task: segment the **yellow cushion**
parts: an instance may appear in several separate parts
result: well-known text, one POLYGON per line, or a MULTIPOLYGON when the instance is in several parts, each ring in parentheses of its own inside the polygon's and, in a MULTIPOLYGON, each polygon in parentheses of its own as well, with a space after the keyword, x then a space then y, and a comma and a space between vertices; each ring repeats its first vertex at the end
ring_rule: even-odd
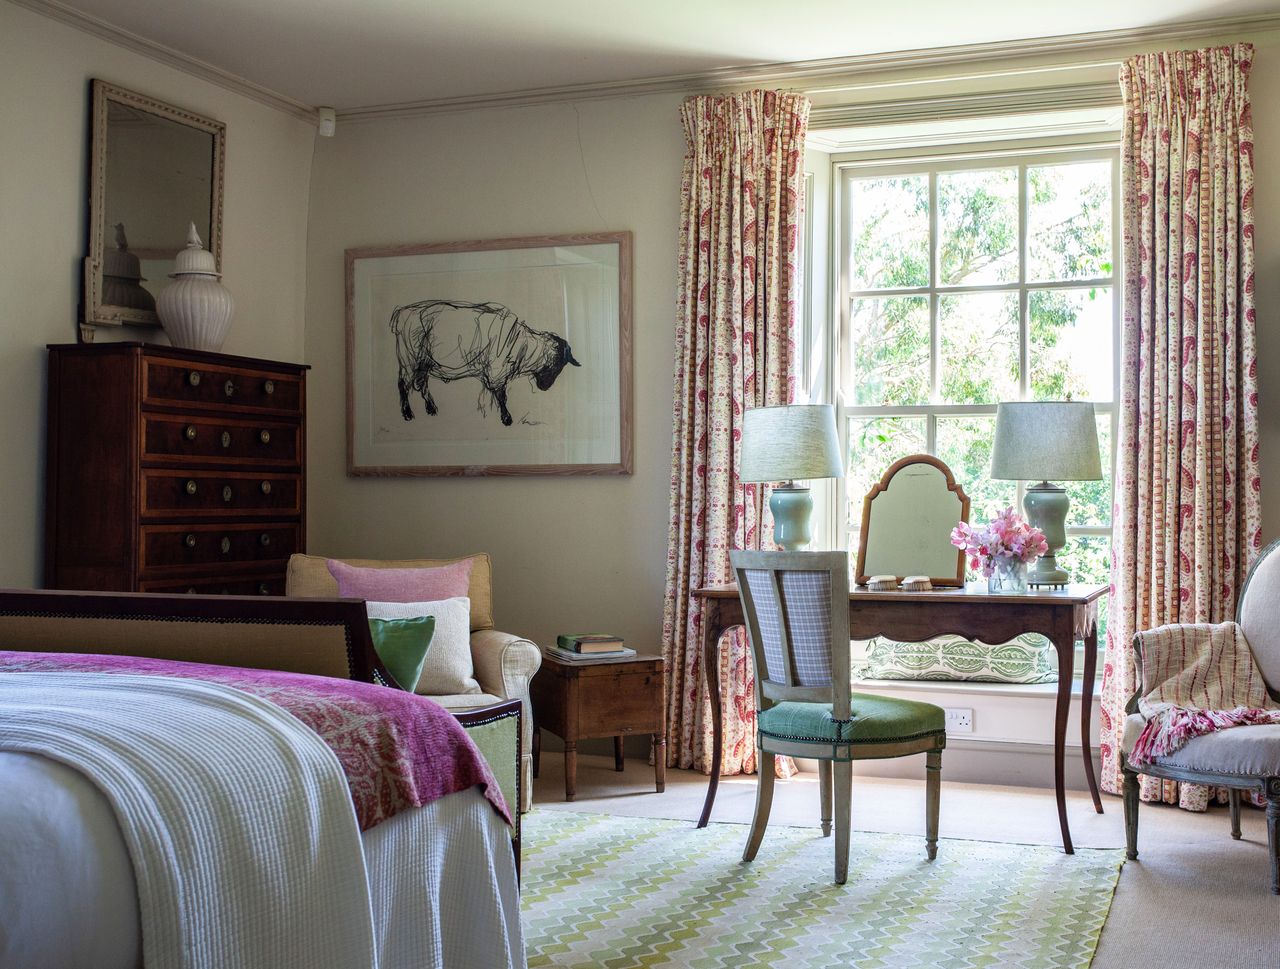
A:
MULTIPOLYGON (((493 629, 491 582, 491 562, 486 552, 473 555, 449 559, 376 560, 354 559, 339 559, 350 566, 364 568, 428 568, 441 566, 467 559, 473 560, 469 585, 471 631, 493 629)), ((304 554, 292 554, 288 563, 285 595, 292 597, 334 598, 338 596, 337 583, 325 564, 330 557, 304 554)))

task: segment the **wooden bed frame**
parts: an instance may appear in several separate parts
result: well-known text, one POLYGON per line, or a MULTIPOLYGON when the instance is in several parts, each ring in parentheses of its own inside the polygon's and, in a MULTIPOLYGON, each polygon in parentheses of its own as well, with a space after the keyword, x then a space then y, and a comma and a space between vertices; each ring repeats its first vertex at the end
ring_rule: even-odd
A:
MULTIPOLYGON (((40 590, 0 590, 0 650, 113 653, 326 675, 343 675, 352 680, 375 683, 394 689, 401 688, 380 661, 372 644, 364 600, 242 596, 228 596, 40 590), (316 642, 318 648, 304 657, 280 648, 275 640, 286 634, 316 642), (219 654, 225 646, 235 650, 234 663, 219 654)), ((518 699, 471 710, 452 712, 484 753, 509 803, 517 873, 520 865, 521 778, 520 749, 522 706, 518 699), (487 741, 495 725, 510 722, 514 729, 513 762, 494 758, 495 745, 487 741)))

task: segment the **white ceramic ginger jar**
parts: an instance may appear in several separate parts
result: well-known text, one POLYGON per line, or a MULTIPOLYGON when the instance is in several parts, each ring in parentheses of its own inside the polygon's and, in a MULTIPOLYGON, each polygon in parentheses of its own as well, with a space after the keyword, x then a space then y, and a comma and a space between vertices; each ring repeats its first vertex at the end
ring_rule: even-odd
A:
POLYGON ((159 295, 156 308, 165 332, 174 346, 215 352, 221 349, 229 330, 234 308, 234 298, 220 282, 213 254, 204 248, 193 222, 189 229, 187 248, 178 253, 175 260, 175 271, 169 274, 173 281, 159 295))

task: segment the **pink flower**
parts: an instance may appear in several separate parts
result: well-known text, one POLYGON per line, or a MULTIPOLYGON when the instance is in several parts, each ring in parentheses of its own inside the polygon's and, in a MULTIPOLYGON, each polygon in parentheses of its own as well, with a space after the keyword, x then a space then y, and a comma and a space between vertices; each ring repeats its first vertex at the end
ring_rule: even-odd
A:
POLYGON ((950 534, 951 543, 965 553, 970 568, 979 569, 987 576, 993 573, 995 559, 999 557, 1014 558, 1029 563, 1048 551, 1047 540, 1040 530, 1031 526, 1016 513, 1012 507, 1007 507, 985 526, 977 528, 963 522, 957 524, 950 534))

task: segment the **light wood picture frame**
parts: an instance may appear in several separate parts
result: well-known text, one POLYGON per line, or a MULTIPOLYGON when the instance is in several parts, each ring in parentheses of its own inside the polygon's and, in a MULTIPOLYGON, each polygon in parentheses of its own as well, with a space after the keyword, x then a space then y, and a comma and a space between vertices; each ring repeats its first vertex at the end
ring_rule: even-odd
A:
POLYGON ((864 586, 872 575, 893 574, 899 582, 907 575, 927 575, 934 587, 963 587, 965 583, 965 560, 963 551, 950 546, 950 534, 956 523, 969 521, 970 500, 945 462, 927 453, 906 456, 892 464, 864 498, 856 568, 856 583, 864 586), (890 494, 896 480, 900 486, 897 493, 890 494))
POLYGON ((619 475, 632 473, 632 234, 623 231, 469 241, 351 248, 345 252, 348 474, 357 476, 619 475))
POLYGON ((122 236, 127 240, 129 252, 140 260, 142 275, 152 298, 164 287, 176 253, 186 246, 188 224, 195 222, 205 247, 213 254, 219 273, 221 269, 226 126, 223 122, 95 78, 91 81, 88 252, 85 258, 80 327, 82 340, 92 341, 95 326, 161 326, 153 306, 118 298, 131 287, 113 279, 109 271, 109 250, 116 249, 122 236))

